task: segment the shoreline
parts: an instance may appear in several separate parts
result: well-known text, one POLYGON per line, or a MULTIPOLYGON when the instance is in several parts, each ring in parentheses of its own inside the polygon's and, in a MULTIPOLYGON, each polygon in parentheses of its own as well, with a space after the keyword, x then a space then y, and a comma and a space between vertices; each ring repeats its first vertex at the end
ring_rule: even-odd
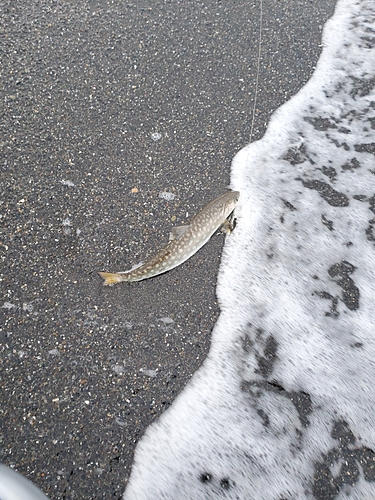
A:
MULTIPOLYGON (((170 405, 202 363, 209 350, 211 332, 219 313, 215 290, 223 236, 216 236, 185 264, 160 277, 135 284, 104 289, 95 271, 130 267, 163 245, 172 225, 182 225, 205 204, 227 189, 232 157, 249 142, 259 33, 259 2, 164 5, 145 0, 142 5, 100 2, 94 7, 82 0, 72 5, 53 5, 46 1, 35 6, 23 1, 3 11, 8 59, 4 64, 5 106, 3 129, 5 251, 3 313, 5 327, 1 339, 4 369, 1 462, 14 467, 52 498, 120 498, 129 477, 135 446, 149 424, 170 405), (160 197, 162 192, 173 193, 173 200, 160 197)), ((262 137, 272 112, 291 97, 310 78, 320 53, 321 30, 336 2, 326 0, 317 7, 302 0, 264 7, 261 64, 253 141, 262 137)))

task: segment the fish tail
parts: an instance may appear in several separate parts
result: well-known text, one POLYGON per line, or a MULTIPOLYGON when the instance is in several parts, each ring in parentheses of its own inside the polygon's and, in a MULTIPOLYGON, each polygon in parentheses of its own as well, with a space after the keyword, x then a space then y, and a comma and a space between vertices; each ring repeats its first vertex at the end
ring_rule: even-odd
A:
POLYGON ((122 275, 118 273, 114 273, 98 272, 98 273, 104 280, 104 285, 113 285, 124 280, 122 275))

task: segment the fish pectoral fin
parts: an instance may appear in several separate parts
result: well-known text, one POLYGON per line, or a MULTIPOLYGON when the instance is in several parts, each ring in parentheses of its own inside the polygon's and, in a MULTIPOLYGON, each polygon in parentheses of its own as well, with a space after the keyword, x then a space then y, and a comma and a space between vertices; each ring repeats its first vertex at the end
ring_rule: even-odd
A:
POLYGON ((235 224, 235 220, 233 214, 233 213, 226 219, 225 220, 219 230, 227 235, 228 235, 234 230, 235 224))
POLYGON ((186 226, 177 226, 173 227, 170 233, 169 237, 169 241, 178 240, 179 240, 182 236, 187 230, 190 226, 188 225, 186 226))

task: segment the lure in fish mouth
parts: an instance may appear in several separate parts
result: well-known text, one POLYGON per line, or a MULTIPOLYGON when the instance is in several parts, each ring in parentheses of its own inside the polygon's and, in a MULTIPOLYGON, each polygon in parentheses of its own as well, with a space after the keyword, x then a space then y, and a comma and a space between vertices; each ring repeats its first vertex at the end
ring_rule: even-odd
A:
POLYGON ((143 280, 166 272, 178 266, 184 262, 197 252, 208 241, 218 228, 222 227, 223 231, 229 234, 233 228, 230 216, 232 215, 241 194, 237 191, 230 191, 220 196, 209 203, 192 219, 190 225, 173 227, 170 236, 170 240, 167 246, 161 250, 150 260, 144 264, 130 271, 111 273, 101 272, 97 273, 104 279, 104 285, 112 285, 124 281, 130 282, 143 280))

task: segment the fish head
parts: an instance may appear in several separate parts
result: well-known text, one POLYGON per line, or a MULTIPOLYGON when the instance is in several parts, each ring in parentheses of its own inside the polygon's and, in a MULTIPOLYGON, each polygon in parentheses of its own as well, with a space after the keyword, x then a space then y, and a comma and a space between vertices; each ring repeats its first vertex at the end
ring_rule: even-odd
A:
POLYGON ((230 191, 218 199, 218 205, 217 209, 222 213, 223 217, 227 218, 226 217, 233 212, 238 201, 240 196, 240 192, 236 191, 230 191))

